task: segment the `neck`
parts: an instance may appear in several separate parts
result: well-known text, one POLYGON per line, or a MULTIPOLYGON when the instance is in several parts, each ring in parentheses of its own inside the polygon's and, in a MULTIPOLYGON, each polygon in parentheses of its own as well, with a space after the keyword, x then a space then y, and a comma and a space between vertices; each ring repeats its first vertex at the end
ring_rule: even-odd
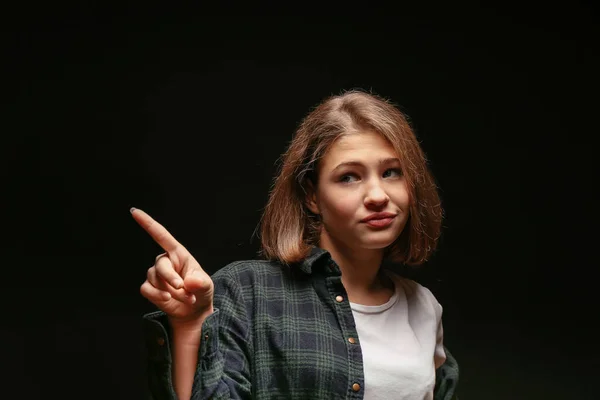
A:
POLYGON ((365 304, 366 299, 379 295, 389 290, 380 278, 379 272, 381 264, 383 260, 383 249, 354 249, 335 242, 326 236, 322 235, 319 246, 330 253, 335 262, 338 264, 342 273, 342 282, 351 301, 365 304))

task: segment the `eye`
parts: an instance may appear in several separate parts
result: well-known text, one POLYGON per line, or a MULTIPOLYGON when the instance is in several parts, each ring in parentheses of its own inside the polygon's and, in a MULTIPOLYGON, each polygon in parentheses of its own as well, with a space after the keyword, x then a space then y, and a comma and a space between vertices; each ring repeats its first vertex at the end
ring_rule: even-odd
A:
POLYGON ((343 175, 339 178, 339 182, 344 183, 350 183, 355 181, 359 179, 358 178, 355 174, 348 173, 343 175))
POLYGON ((402 174, 402 170, 399 168, 392 168, 386 170, 383 175, 384 178, 391 177, 400 177, 404 174, 402 174))

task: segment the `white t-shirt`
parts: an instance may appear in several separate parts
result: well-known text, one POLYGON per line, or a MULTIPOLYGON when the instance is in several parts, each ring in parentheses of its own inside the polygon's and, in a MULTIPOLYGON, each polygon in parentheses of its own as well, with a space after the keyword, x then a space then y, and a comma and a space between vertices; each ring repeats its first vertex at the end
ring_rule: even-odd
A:
POLYGON ((368 306, 350 303, 355 321, 363 357, 365 384, 364 400, 432 400, 435 383, 435 369, 444 363, 446 358, 443 347, 442 308, 429 289, 411 280, 390 274, 395 286, 395 292, 387 303, 376 306, 368 306))

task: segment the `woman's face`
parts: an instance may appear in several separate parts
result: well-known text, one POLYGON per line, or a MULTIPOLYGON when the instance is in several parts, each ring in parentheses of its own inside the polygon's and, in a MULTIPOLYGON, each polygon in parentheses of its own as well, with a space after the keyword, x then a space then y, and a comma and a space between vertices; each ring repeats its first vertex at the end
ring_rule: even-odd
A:
POLYGON ((321 243, 326 242, 353 249, 383 249, 393 243, 403 230, 408 219, 410 199, 406 181, 400 168, 400 162, 394 149, 384 137, 376 133, 368 131, 344 135, 337 139, 330 147, 320 162, 318 170, 318 183, 307 204, 313 213, 320 214, 323 225, 321 236, 321 243))

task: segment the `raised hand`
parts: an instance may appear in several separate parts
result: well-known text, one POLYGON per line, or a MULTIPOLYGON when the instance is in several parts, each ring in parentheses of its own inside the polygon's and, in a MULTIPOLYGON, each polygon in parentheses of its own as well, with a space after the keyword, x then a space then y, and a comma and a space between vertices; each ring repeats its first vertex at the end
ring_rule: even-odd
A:
POLYGON ((182 245, 161 225, 142 210, 132 208, 131 213, 136 222, 166 251, 155 258, 155 264, 148 269, 146 281, 142 284, 140 290, 141 294, 161 310, 167 314, 172 323, 187 323, 202 320, 213 311, 213 302, 214 286, 212 280, 186 248, 182 245))

